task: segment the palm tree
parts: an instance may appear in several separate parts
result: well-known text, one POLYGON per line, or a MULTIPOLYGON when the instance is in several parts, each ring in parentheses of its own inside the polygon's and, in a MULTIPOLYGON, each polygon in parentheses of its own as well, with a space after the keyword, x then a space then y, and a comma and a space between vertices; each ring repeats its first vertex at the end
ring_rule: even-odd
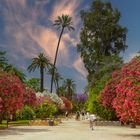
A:
POLYGON ((38 56, 32 59, 32 63, 28 66, 27 70, 30 72, 32 71, 36 71, 34 70, 38 68, 40 69, 40 80, 41 78, 40 87, 40 91, 42 92, 44 89, 44 70, 46 70, 46 66, 48 68, 50 68, 52 65, 49 58, 48 57, 43 54, 45 53, 40 53, 38 56))
POLYGON ((54 69, 53 71, 54 67, 52 67, 48 70, 48 74, 52 75, 53 73, 54 70, 54 78, 53 77, 54 81, 53 79, 55 85, 56 91, 56 92, 59 96, 59 82, 62 78, 63 79, 57 69, 56 67, 55 70, 54 69))
MULTIPOLYGON (((55 21, 54 26, 57 26, 57 29, 60 29, 61 27, 61 30, 58 42, 56 51, 55 56, 53 67, 54 66, 55 68, 57 57, 58 52, 61 39, 63 33, 65 29, 65 28, 69 30, 70 32, 70 30, 74 30, 74 28, 72 26, 73 22, 72 24, 72 17, 71 17, 68 15, 64 15, 62 14, 61 18, 59 15, 58 17, 55 21)), ((53 70, 51 82, 51 87, 50 91, 52 94, 53 87, 53 83, 55 70, 54 68, 53 70)))
POLYGON ((76 86, 73 80, 71 79, 66 79, 64 82, 64 86, 67 93, 67 98, 70 100, 72 100, 72 96, 75 92, 76 88, 76 86))

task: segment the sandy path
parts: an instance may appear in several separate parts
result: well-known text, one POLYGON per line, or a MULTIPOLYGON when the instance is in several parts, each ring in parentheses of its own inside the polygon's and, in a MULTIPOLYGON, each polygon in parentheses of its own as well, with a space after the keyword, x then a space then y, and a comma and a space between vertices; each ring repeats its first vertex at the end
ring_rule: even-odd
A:
POLYGON ((140 140, 140 129, 135 129, 120 127, 105 127, 97 126, 94 131, 91 131, 88 126, 88 123, 85 121, 81 121, 69 120, 67 121, 63 121, 63 123, 58 126, 50 127, 52 126, 26 126, 11 128, 8 130, 0 130, 0 140, 140 140))

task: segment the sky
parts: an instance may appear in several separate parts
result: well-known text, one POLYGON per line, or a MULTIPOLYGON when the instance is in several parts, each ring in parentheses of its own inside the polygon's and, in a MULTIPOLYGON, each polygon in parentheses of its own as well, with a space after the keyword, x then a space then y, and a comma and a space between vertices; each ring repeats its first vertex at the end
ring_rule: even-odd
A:
MULTIPOLYGON (((26 78, 39 77, 39 70, 37 70, 33 73, 28 73, 27 68, 31 63, 31 59, 36 56, 41 52, 45 53, 50 59, 53 63, 57 43, 60 31, 56 29, 53 25, 55 19, 63 14, 69 14, 73 19, 73 25, 75 30, 70 32, 66 31, 64 33, 61 41, 59 53, 58 55, 57 66, 59 72, 65 79, 69 78, 74 80, 77 86, 77 92, 81 93, 85 87, 87 83, 86 78, 87 72, 77 51, 76 45, 80 42, 79 38, 80 30, 82 26, 82 21, 80 17, 80 11, 89 8, 93 0, 0 0, 0 51, 7 51, 6 56, 11 64, 15 65, 19 69, 23 71, 28 77, 26 78)), ((130 61, 137 53, 140 49, 140 35, 139 37, 140 29, 140 15, 139 17, 140 10, 139 6, 140 4, 140 0, 107 0, 111 2, 114 8, 118 8, 121 13, 121 17, 120 24, 128 28, 127 41, 128 49, 120 55, 124 58, 125 63, 126 62, 130 61)), ((52 78, 45 73, 45 87, 50 89, 50 78, 52 78)), ((102 1, 108 1, 104 0, 102 1)))

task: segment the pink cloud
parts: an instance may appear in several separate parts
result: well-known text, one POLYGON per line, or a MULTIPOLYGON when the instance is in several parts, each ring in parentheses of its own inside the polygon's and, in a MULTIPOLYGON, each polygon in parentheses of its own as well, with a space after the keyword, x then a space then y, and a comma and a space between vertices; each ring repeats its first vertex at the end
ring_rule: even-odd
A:
POLYGON ((82 61, 80 57, 78 57, 78 58, 73 64, 73 66, 77 71, 78 72, 81 74, 84 79, 87 77, 87 72, 82 61))

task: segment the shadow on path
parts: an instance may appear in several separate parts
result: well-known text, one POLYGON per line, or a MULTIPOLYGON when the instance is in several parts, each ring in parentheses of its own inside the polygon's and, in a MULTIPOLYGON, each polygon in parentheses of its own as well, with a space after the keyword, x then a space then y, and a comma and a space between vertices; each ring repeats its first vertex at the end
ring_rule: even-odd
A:
POLYGON ((124 137, 131 137, 140 138, 140 134, 119 134, 119 136, 124 137))
POLYGON ((31 127, 25 128, 20 128, 16 127, 18 128, 10 128, 2 130, 0 130, 0 138, 1 136, 14 135, 23 135, 23 133, 31 133, 42 132, 46 132, 50 131, 50 130, 43 128, 29 128, 31 127))

